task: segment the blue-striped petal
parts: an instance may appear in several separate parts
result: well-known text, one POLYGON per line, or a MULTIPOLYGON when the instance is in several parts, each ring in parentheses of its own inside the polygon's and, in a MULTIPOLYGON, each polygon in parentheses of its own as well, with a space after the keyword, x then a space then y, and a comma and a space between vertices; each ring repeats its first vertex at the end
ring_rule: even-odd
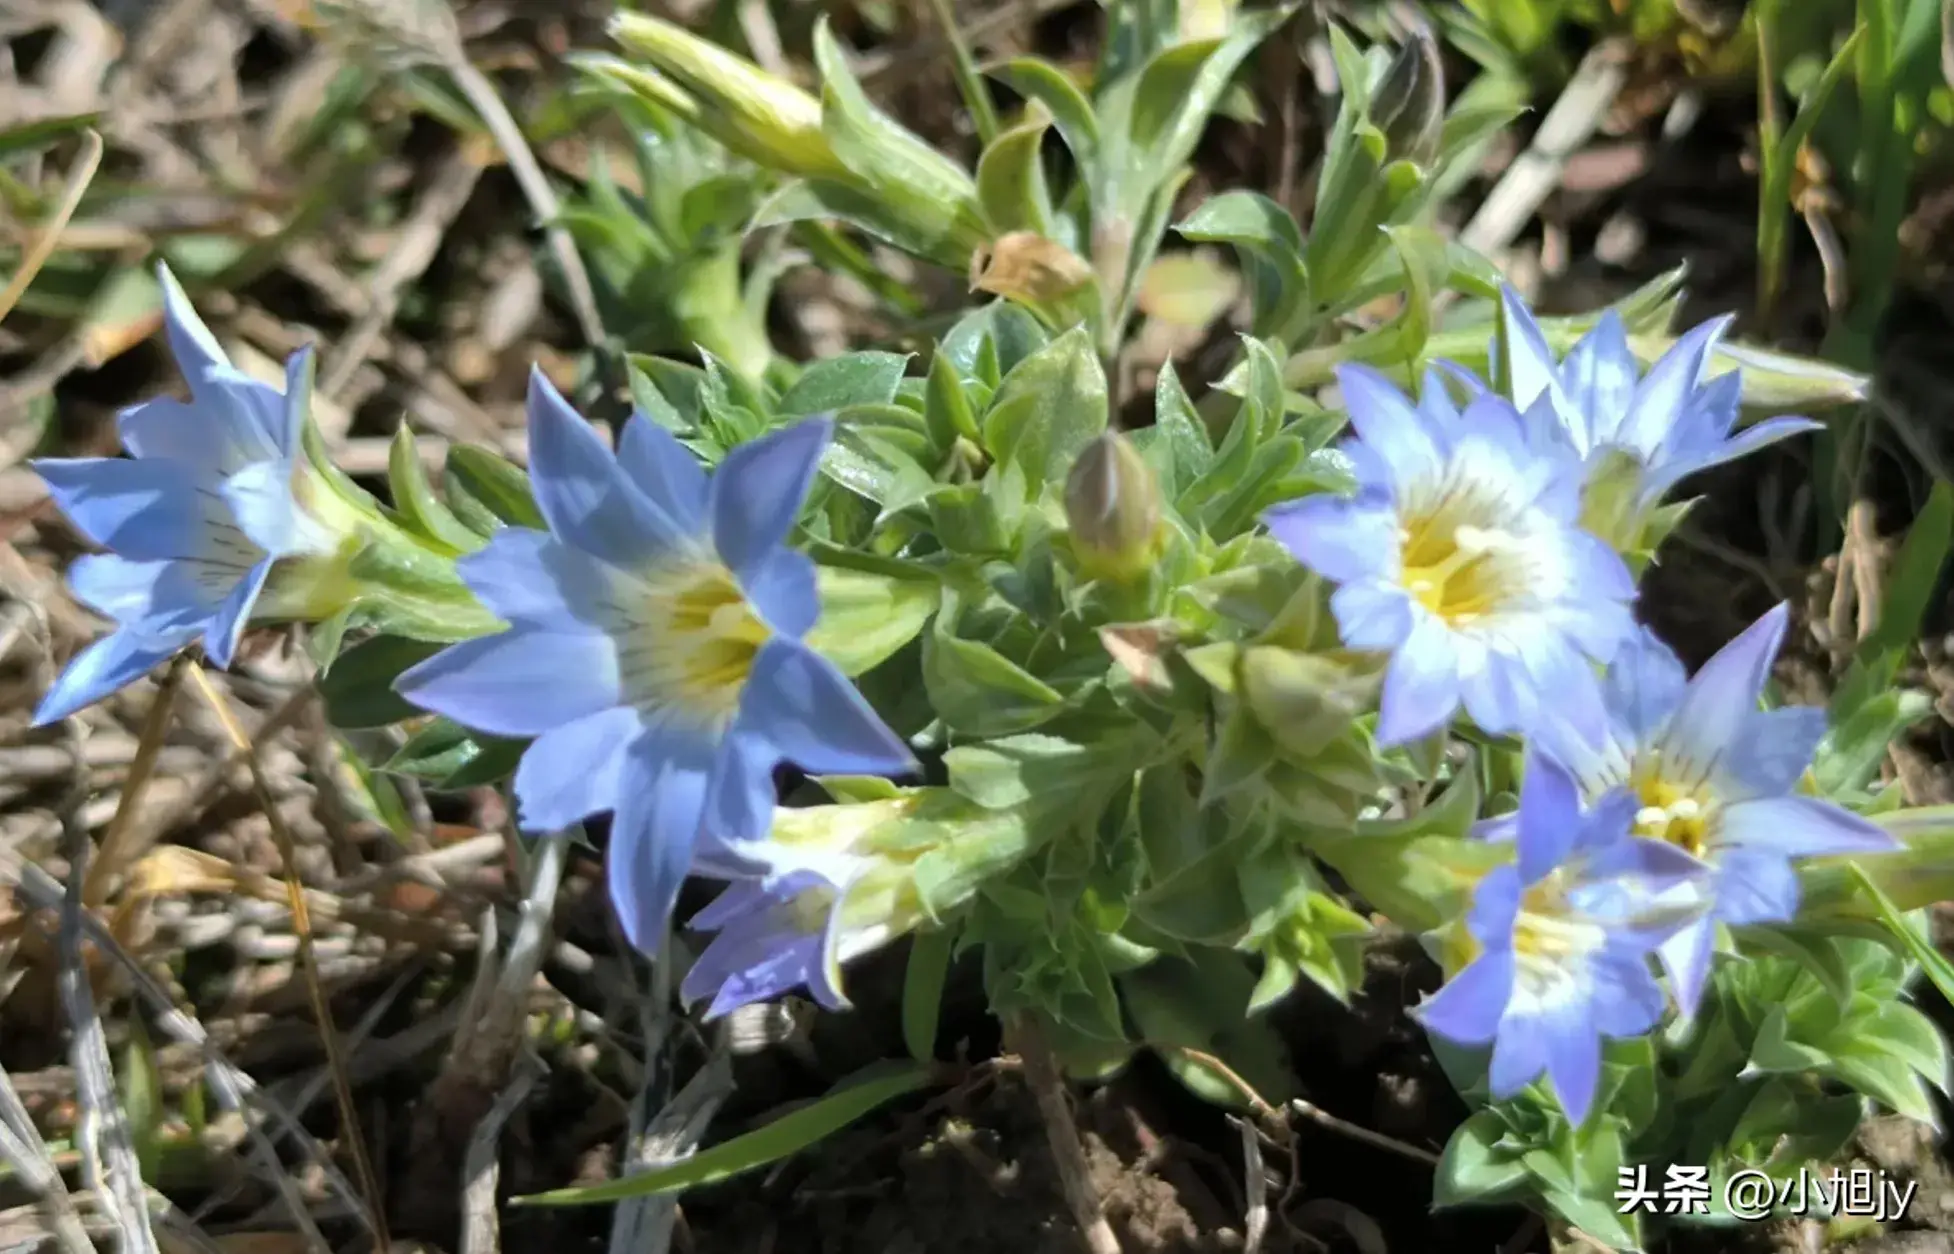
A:
POLYGON ((267 557, 256 564, 237 582, 217 608, 206 627, 204 638, 205 652, 212 664, 223 670, 229 667, 238 643, 249 622, 252 609, 274 565, 274 559, 267 557))
POLYGON ((97 544, 137 561, 181 558, 221 558, 233 561, 243 571, 262 556, 233 525, 227 505, 212 485, 199 480, 187 465, 173 461, 114 459, 39 459, 32 466, 47 483, 54 500, 77 529, 97 544))

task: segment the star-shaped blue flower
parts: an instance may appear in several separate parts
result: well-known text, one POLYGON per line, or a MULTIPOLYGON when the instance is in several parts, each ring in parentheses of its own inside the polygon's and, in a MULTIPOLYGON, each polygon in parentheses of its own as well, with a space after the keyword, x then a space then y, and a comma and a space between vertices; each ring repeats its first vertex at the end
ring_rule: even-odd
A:
POLYGON ((1885 852, 1900 848, 1898 840, 1878 826, 1831 802, 1796 791, 1827 728, 1825 711, 1812 706, 1760 710, 1760 701, 1787 627, 1789 610, 1781 603, 1724 647, 1690 679, 1673 653, 1645 629, 1617 657, 1603 680, 1607 734, 1597 746, 1552 723, 1536 730, 1536 745, 1574 777, 1590 800, 1625 787, 1636 799, 1632 830, 1646 842, 1673 845, 1705 863, 1709 913, 1665 942, 1660 952, 1682 1013, 1693 1014, 1708 978, 1717 926, 1790 921, 1799 909, 1799 883, 1794 860, 1801 857, 1885 852))
POLYGON ((1460 412, 1437 374, 1429 372, 1416 405, 1379 373, 1348 365, 1337 372, 1356 437, 1342 446, 1357 470, 1355 497, 1316 495, 1275 507, 1263 518, 1273 535, 1305 565, 1338 586, 1331 603, 1346 647, 1390 654, 1376 736, 1382 745, 1403 744, 1445 726, 1461 707, 1486 731, 1499 734, 1527 730, 1548 707, 1598 711, 1596 662, 1605 662, 1633 628, 1634 582, 1618 555, 1576 524, 1582 466, 1563 445, 1530 442, 1519 412, 1499 396, 1482 392, 1460 412))
POLYGON ((76 598, 115 622, 116 630, 75 657, 40 703, 34 717, 35 726, 56 722, 130 684, 198 638, 213 665, 228 668, 240 637, 252 618, 280 618, 294 607, 260 602, 275 565, 285 559, 332 553, 342 537, 313 513, 300 436, 309 411, 314 359, 309 344, 289 358, 283 391, 236 371, 167 268, 159 266, 167 338, 192 395, 188 402, 163 397, 134 406, 119 415, 119 433, 130 458, 40 459, 32 465, 75 528, 109 552, 78 558, 68 574, 76 598))
POLYGON ((1553 762, 1532 756, 1526 765, 1517 820, 1517 861, 1490 871, 1477 888, 1466 926, 1482 951, 1413 1014, 1432 1032, 1466 1045, 1492 1045, 1489 1086, 1494 1098, 1510 1098, 1544 1072, 1568 1119, 1578 1126, 1589 1115, 1598 1086, 1603 1039, 1639 1036, 1658 1024, 1665 1000, 1650 968, 1650 951, 1688 918, 1693 907, 1669 905, 1701 869, 1694 859, 1669 845, 1630 838, 1635 798, 1618 790, 1583 814, 1576 783, 1553 762))
POLYGON ((1625 493, 1633 510, 1651 509, 1686 476, 1738 458, 1821 424, 1802 417, 1775 417, 1733 434, 1740 410, 1742 375, 1734 369, 1705 381, 1708 360, 1732 321, 1728 316, 1709 320, 1686 333, 1643 375, 1619 314, 1609 309, 1562 361, 1557 359, 1537 321, 1510 287, 1502 290, 1503 340, 1513 403, 1532 418, 1539 400, 1595 474, 1629 474, 1633 481, 1625 493))
POLYGON ((626 423, 615 456, 538 371, 531 376, 528 413, 532 483, 548 532, 508 527, 458 564, 462 579, 509 630, 453 646, 400 675, 395 687, 406 699, 484 733, 533 739, 514 780, 521 824, 528 830, 556 830, 603 811, 614 812, 608 856, 610 892, 628 938, 644 952, 658 952, 679 888, 699 854, 718 867, 743 867, 739 845, 766 837, 776 804, 774 769, 784 761, 816 773, 899 776, 918 769, 914 757, 840 672, 801 641, 820 612, 814 564, 785 545, 833 429, 827 418, 805 420, 733 449, 710 479, 691 453, 641 414, 626 423))

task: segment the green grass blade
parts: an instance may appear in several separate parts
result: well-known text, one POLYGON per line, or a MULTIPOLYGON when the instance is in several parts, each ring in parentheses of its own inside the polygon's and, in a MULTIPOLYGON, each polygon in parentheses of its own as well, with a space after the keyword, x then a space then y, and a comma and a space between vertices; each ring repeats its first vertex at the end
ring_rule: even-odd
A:
POLYGON ((805 1149, 892 1100, 926 1087, 932 1080, 935 1068, 918 1062, 875 1078, 841 1085, 826 1096, 759 1129, 707 1149, 677 1163, 601 1184, 560 1190, 513 1199, 516 1204, 550 1206, 588 1205, 674 1192, 722 1180, 778 1161, 805 1149))

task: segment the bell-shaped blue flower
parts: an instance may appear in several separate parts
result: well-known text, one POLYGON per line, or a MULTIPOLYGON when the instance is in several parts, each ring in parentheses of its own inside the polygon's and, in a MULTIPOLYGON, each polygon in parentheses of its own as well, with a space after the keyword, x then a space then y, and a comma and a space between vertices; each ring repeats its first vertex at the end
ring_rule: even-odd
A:
POLYGON ((1502 290, 1503 346, 1512 402, 1530 417, 1548 417, 1591 467, 1587 511, 1591 525, 1611 539, 1630 539, 1641 517, 1686 476, 1738 458, 1821 424, 1802 417, 1777 417, 1736 432, 1743 378, 1736 368, 1706 379, 1708 360, 1731 322, 1729 316, 1710 320, 1682 335, 1644 375, 1619 314, 1609 309, 1561 361, 1557 359, 1538 322, 1509 287, 1502 290))
POLYGON ((337 552, 344 535, 302 455, 301 433, 309 411, 314 359, 309 344, 289 358, 283 391, 235 370, 167 268, 159 266, 167 338, 192 395, 188 402, 162 397, 128 408, 119 417, 119 433, 129 458, 40 459, 32 465, 75 528, 109 552, 79 558, 68 573, 75 597, 116 623, 114 631, 75 657, 40 703, 33 718, 36 726, 60 720, 126 686, 199 638, 211 663, 227 668, 248 622, 298 615, 301 589, 281 597, 263 595, 276 564, 337 552))
POLYGON ((1647 842, 1677 847, 1706 864, 1709 913, 1665 942, 1660 952, 1683 1014, 1693 1014, 1709 975, 1717 924, 1739 925, 1790 921, 1799 909, 1799 885, 1794 858, 1884 852, 1901 847, 1885 830, 1829 801, 1797 791, 1827 726, 1824 710, 1813 707, 1759 708, 1763 693, 1787 627, 1789 608, 1781 603, 1718 652, 1691 679, 1673 653, 1645 629, 1621 651, 1603 679, 1608 732, 1599 747, 1553 723, 1536 730, 1536 745, 1570 773, 1590 800, 1625 787, 1636 799, 1632 830, 1647 842))
POLYGON ((395 688, 411 702, 487 734, 532 738, 514 778, 520 822, 528 830, 556 830, 603 811, 614 812, 608 856, 610 892, 628 938, 643 951, 656 953, 681 884, 699 854, 718 867, 740 867, 739 844, 764 839, 774 814, 776 766, 786 761, 814 773, 900 775, 916 770, 915 758, 840 672, 801 641, 819 613, 815 567, 808 557, 785 546, 833 429, 828 419, 808 419, 733 449, 710 479, 691 453, 641 414, 626 423, 615 455, 537 371, 531 375, 528 421, 532 484, 549 531, 507 527, 458 564, 462 579, 508 630, 452 646, 399 676, 395 688))
POLYGON ((1377 730, 1379 743, 1395 746, 1446 726, 1461 706, 1483 730, 1497 734, 1526 730, 1550 707, 1598 711, 1597 662, 1605 662, 1633 627, 1633 579, 1617 554, 1576 524, 1582 466, 1563 445, 1531 445, 1519 413, 1499 396, 1483 392, 1460 411, 1435 373, 1428 373, 1416 404, 1375 371, 1348 365, 1337 372, 1356 437, 1342 447, 1354 463, 1359 487, 1353 498, 1322 494, 1275 507, 1264 518, 1272 534, 1305 565, 1338 586, 1331 603, 1347 648, 1390 654, 1377 730))
POLYGON ((1480 953, 1413 1013, 1431 1032, 1468 1046, 1492 1045, 1489 1084, 1494 1098, 1509 1098, 1544 1073, 1568 1119, 1578 1127, 1589 1115, 1599 1083, 1603 1039, 1639 1036, 1658 1024, 1666 1002, 1650 968, 1650 950, 1691 916, 1696 906, 1671 904, 1701 870, 1695 860, 1672 846, 1630 838, 1636 800, 1619 790, 1584 813, 1575 781, 1553 762, 1529 755, 1517 818, 1517 859, 1488 873, 1477 888, 1466 925, 1480 953))

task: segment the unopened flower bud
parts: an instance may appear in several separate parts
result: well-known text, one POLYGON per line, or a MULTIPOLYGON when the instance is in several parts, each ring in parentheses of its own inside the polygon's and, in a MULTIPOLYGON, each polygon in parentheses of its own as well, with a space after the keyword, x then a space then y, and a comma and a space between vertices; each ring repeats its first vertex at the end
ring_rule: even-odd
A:
POLYGON ((1137 448, 1124 435, 1109 431, 1096 438, 1079 454, 1066 480, 1065 509, 1076 552, 1089 573, 1099 577, 1122 578, 1136 574, 1154 561, 1162 528, 1162 503, 1157 478, 1137 448))
POLYGON ((637 13, 619 13, 611 20, 610 33, 626 50, 650 63, 650 68, 670 82, 660 83, 641 68, 589 57, 584 64, 592 71, 671 109, 674 89, 692 102, 693 108, 677 110, 731 150, 767 168, 806 178, 840 178, 847 173, 822 132, 822 105, 816 97, 752 63, 667 21, 637 13))
POLYGON ((1375 699, 1379 678, 1357 672, 1333 658, 1267 645, 1253 645, 1241 655, 1239 681, 1242 694, 1257 723, 1283 748, 1306 757, 1315 755, 1344 732, 1375 699))
POLYGON ((1439 47, 1429 28, 1419 25, 1397 52, 1371 100, 1370 119, 1385 136, 1387 160, 1404 160, 1420 166, 1428 165, 1437 155, 1445 111, 1445 81, 1439 47))

